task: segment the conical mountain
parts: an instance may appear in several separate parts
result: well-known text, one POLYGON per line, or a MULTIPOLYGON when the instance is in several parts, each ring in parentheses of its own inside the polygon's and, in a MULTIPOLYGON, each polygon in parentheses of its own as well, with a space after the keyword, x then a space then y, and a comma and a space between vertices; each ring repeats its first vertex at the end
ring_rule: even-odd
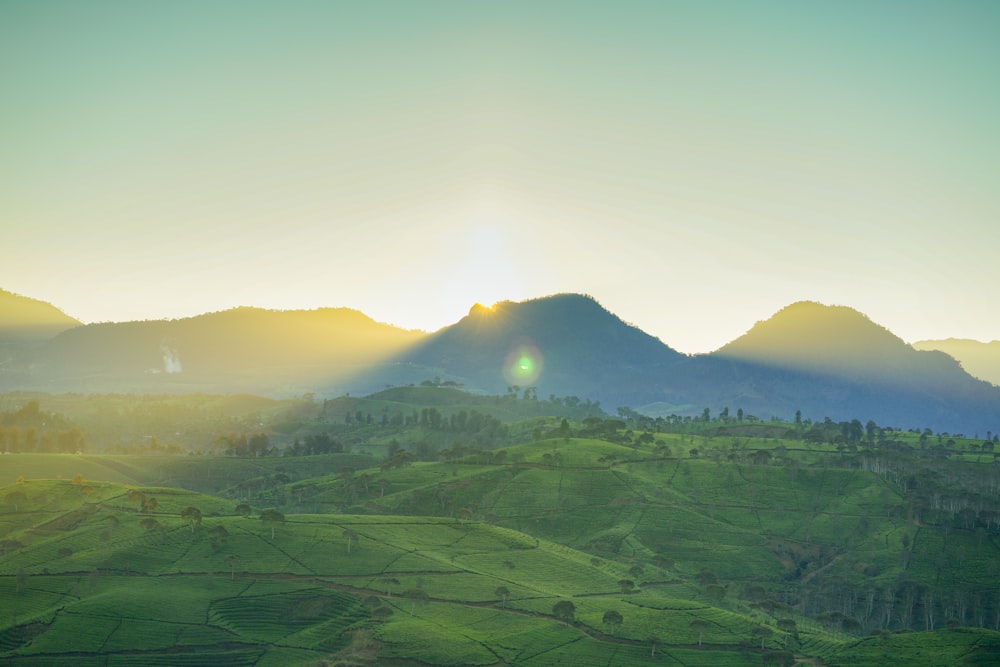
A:
POLYGON ((439 370, 443 376, 461 381, 471 388, 489 392, 503 392, 510 386, 535 387, 539 395, 579 396, 599 400, 607 407, 625 405, 648 396, 664 373, 685 357, 657 339, 622 321, 590 297, 577 294, 560 294, 521 302, 501 302, 489 308, 477 304, 460 321, 433 334, 422 344, 409 352, 406 359, 412 363, 439 370))
POLYGON ((922 382, 945 383, 965 380, 965 376, 959 366, 943 355, 918 351, 887 329, 875 323, 858 311, 845 306, 829 306, 808 300, 789 305, 767 320, 756 323, 747 333, 716 351, 713 356, 779 368, 825 374, 858 380, 890 383, 907 382, 918 379, 922 382))
POLYGON ((0 289, 0 341, 18 341, 50 338, 68 329, 82 325, 79 321, 69 316, 53 305, 43 301, 26 297, 0 289))
POLYGON ((704 402, 715 400, 715 405, 747 406, 759 416, 787 418, 797 410, 814 418, 875 420, 879 424, 906 427, 931 427, 944 430, 989 429, 1000 423, 1000 390, 967 374, 954 359, 939 351, 918 351, 858 311, 845 307, 802 302, 790 305, 714 353, 697 358, 684 375, 690 395, 704 402))

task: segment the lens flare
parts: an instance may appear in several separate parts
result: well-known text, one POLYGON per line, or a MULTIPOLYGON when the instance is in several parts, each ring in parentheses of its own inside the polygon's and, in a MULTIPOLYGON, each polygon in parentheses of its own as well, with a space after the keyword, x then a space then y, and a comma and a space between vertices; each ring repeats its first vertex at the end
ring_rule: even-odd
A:
POLYGON ((544 365, 542 352, 532 342, 520 342, 511 348, 505 358, 503 366, 503 376, 509 385, 529 386, 535 384, 541 375, 544 365))

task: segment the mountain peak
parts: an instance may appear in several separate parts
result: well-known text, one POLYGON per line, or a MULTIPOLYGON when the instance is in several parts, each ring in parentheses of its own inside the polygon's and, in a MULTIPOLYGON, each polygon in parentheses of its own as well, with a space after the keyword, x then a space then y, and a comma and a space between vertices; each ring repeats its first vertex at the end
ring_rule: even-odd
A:
POLYGON ((460 321, 433 334, 422 345, 407 352, 406 362, 438 368, 443 375, 450 374, 467 385, 488 392, 499 391, 511 384, 538 386, 539 392, 597 397, 605 401, 630 402, 641 393, 641 387, 653 386, 667 369, 684 357, 657 339, 622 321, 591 297, 579 294, 563 293, 518 302, 504 301, 488 307, 476 303, 460 321), (511 371, 510 359, 530 356, 532 372, 529 380, 511 371))
POLYGON ((810 301, 800 301, 785 307, 767 320, 758 322, 745 334, 719 349, 715 355, 756 363, 764 363, 807 370, 835 372, 839 374, 864 375, 880 374, 877 369, 915 352, 904 341, 857 310, 844 306, 832 306, 810 301))

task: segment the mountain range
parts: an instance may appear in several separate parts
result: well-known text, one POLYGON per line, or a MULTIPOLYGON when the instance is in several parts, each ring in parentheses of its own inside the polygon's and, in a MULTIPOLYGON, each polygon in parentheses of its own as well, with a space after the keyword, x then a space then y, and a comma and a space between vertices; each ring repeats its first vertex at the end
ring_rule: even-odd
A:
POLYGON ((919 350, 851 308, 803 302, 790 305, 715 352, 688 356, 622 320, 585 295, 563 294, 520 302, 503 302, 489 308, 476 304, 463 319, 432 333, 406 330, 378 322, 355 310, 343 308, 286 311, 240 308, 183 319, 82 325, 48 304, 0 291, 0 390, 167 393, 187 391, 273 395, 368 393, 393 385, 451 381, 471 391, 490 393, 524 391, 598 401, 608 412, 624 405, 653 416, 695 416, 728 408, 761 418, 791 418, 796 412, 815 420, 872 420, 881 425, 964 433, 1000 431, 1000 387, 972 376, 954 357, 925 343, 919 350))
POLYGON ((925 340, 912 343, 913 348, 920 350, 940 350, 959 360, 966 371, 976 377, 1000 386, 1000 340, 985 342, 967 339, 950 338, 941 340, 925 340))

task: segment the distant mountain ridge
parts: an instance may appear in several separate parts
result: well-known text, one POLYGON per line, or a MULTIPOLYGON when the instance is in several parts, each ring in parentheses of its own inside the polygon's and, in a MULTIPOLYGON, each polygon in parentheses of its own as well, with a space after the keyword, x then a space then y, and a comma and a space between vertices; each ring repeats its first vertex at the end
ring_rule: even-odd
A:
POLYGON ((96 324, 71 328, 0 364, 0 390, 24 389, 88 392, 243 392, 279 397, 311 392, 325 396, 370 393, 392 385, 416 384, 434 378, 455 382, 474 392, 497 394, 512 388, 600 402, 603 408, 655 406, 655 410, 696 417, 707 407, 714 413, 726 407, 762 418, 791 418, 797 410, 814 419, 861 419, 904 428, 925 427, 955 432, 1000 431, 1000 388, 971 377, 955 359, 940 351, 917 350, 854 309, 805 301, 790 305, 711 354, 687 356, 622 320, 587 295, 560 294, 516 303, 502 302, 489 309, 477 304, 460 321, 429 334, 378 323, 362 313, 342 307, 294 312, 241 308, 179 320, 96 324))
POLYGON ((49 303, 16 294, 0 289, 0 341, 40 339, 50 338, 68 329, 82 325, 81 322, 67 315, 62 311, 49 303))
POLYGON ((835 420, 861 419, 908 428, 930 423, 943 430, 988 429, 1000 421, 1000 390, 971 376, 951 357, 941 351, 919 351, 857 311, 841 306, 827 306, 811 302, 801 302, 787 307, 768 320, 756 324, 745 335, 698 361, 698 378, 690 378, 687 387, 692 391, 702 386, 701 396, 747 407, 762 417, 770 412, 784 417, 798 410, 811 418, 829 417, 835 420))
POLYGON ((359 311, 345 308, 281 311, 244 307, 182 319, 91 324, 63 332, 20 361, 19 380, 37 388, 68 386, 78 391, 142 391, 146 392, 202 390, 225 391, 251 391, 267 394, 311 391, 318 383, 357 376, 426 334, 376 322, 359 311))
POLYGON ((915 349, 922 350, 935 350, 943 352, 958 360, 967 372, 980 379, 1000 386, 1000 340, 995 340, 988 342, 966 339, 949 338, 941 340, 930 340, 918 341, 912 344, 915 349))

